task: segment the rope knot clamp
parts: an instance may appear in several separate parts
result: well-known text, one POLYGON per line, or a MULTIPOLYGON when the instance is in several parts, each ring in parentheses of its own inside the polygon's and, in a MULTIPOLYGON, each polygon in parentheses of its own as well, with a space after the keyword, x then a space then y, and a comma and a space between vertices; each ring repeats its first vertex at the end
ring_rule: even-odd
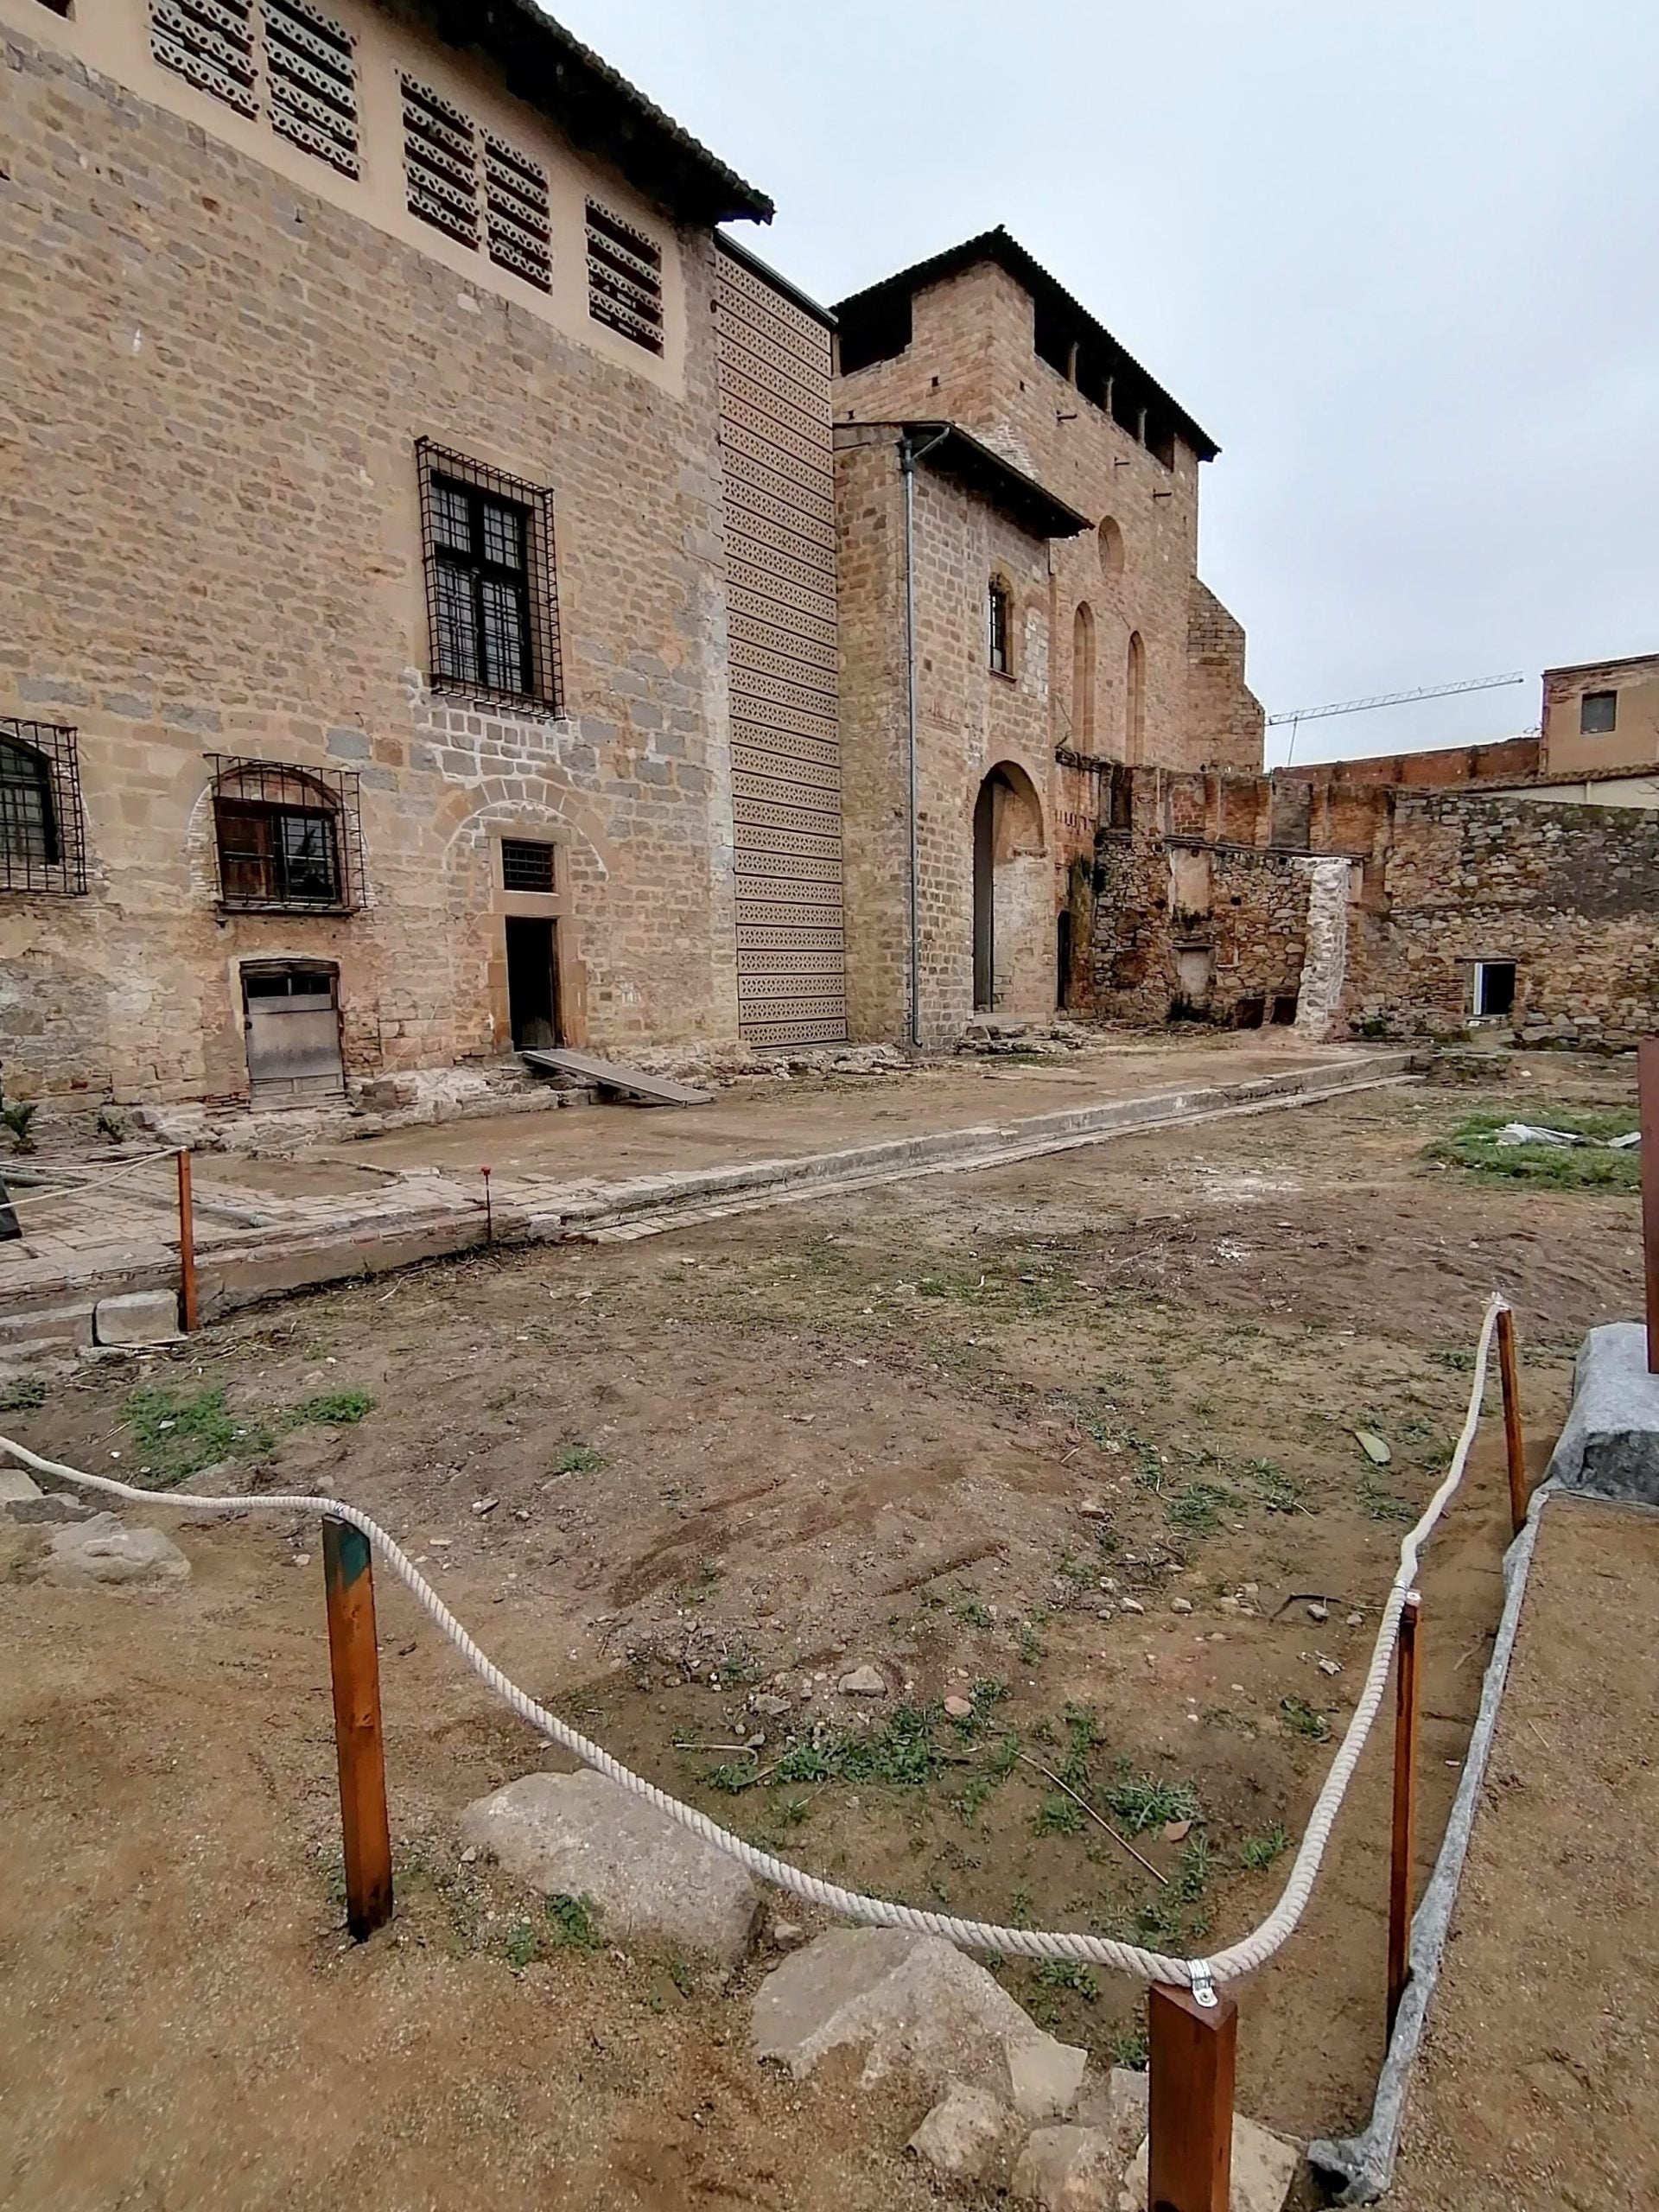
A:
POLYGON ((1218 2005, 1218 1999, 1211 1973, 1210 1961, 1205 1959, 1195 1959, 1189 1962, 1190 1986, 1194 2000, 1201 2008, 1212 2009, 1218 2005))

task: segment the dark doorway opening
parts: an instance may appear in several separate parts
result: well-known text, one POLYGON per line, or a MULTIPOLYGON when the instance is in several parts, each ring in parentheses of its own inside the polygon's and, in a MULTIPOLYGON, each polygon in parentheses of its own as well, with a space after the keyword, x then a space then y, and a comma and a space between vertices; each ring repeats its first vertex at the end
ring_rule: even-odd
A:
POLYGON ((1059 909, 1057 919, 1057 1004, 1058 1010, 1065 1011, 1070 1006, 1073 935, 1073 915, 1070 907, 1059 909))
POLYGON ((555 923, 551 920, 509 916, 505 921, 509 1014, 514 1050, 548 1050, 561 1045, 556 958, 555 923))
POLYGON ((989 1010, 994 1003, 995 953, 995 909, 994 880, 995 818, 997 780, 995 772, 983 780, 976 799, 974 819, 973 883, 974 887, 974 1002, 976 1010, 989 1010))

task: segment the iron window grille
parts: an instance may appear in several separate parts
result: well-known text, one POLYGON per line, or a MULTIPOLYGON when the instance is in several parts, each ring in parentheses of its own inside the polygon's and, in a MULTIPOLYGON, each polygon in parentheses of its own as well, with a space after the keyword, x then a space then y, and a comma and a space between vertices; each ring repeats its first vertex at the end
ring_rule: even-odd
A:
POLYGON ((352 771, 302 769, 282 763, 211 755, 220 906, 237 912, 348 913, 361 905, 364 872, 359 774, 352 771))
POLYGON ((503 888, 510 892, 550 894, 556 890, 554 848, 548 843, 503 839, 501 848, 503 888))
POLYGON ((562 711, 559 627, 551 493, 511 478, 422 440, 417 448, 433 690, 558 713, 562 711))
POLYGON ((658 356, 664 350, 661 250, 652 238, 591 200, 586 203, 586 238, 589 315, 658 356))
POLYGON ((988 664, 992 671, 1007 675, 1010 672, 1010 605, 1007 588, 998 581, 993 581, 988 588, 988 664))
POLYGON ((86 890, 86 853, 76 732, 73 728, 0 717, 0 891, 83 896, 86 890))

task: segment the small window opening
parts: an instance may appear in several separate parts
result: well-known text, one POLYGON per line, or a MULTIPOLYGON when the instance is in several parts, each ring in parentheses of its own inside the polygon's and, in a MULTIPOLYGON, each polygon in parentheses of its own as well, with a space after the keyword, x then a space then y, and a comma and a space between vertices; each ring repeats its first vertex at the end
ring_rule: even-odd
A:
POLYGON ((517 840, 503 840, 501 849, 503 886, 506 891, 551 895, 555 889, 555 849, 551 844, 517 840))
POLYGON ((999 579, 993 579, 989 586, 988 597, 988 664, 993 671, 1006 675, 1011 674, 1011 614, 1010 596, 1007 585, 999 579))
POLYGON ((1267 1003, 1262 995, 1242 996, 1235 1002, 1232 1018, 1233 1027, 1239 1029, 1259 1029, 1263 1024, 1267 1003))
POLYGON ((1274 994, 1272 1007, 1272 1026, 1294 1026, 1297 1018, 1299 998, 1297 993, 1285 994, 1274 994))
POLYGON ((1616 690, 1603 690, 1584 694, 1580 701, 1580 733, 1586 734, 1612 734, 1616 730, 1618 694, 1616 690))
POLYGON ((1516 1001, 1516 964, 1510 961, 1477 962, 1474 966, 1472 999, 1474 1017, 1478 1020, 1504 1018, 1512 1013, 1516 1001))

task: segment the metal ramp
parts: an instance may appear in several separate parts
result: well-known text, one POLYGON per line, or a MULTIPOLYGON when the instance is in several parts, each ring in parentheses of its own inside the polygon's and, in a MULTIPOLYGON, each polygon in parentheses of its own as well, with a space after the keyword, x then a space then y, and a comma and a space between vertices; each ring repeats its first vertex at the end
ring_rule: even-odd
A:
POLYGON ((563 1048, 520 1049, 518 1058, 540 1072, 569 1076, 595 1087, 601 1092, 642 1104, 688 1107, 715 1103, 713 1094, 676 1081, 563 1048))

